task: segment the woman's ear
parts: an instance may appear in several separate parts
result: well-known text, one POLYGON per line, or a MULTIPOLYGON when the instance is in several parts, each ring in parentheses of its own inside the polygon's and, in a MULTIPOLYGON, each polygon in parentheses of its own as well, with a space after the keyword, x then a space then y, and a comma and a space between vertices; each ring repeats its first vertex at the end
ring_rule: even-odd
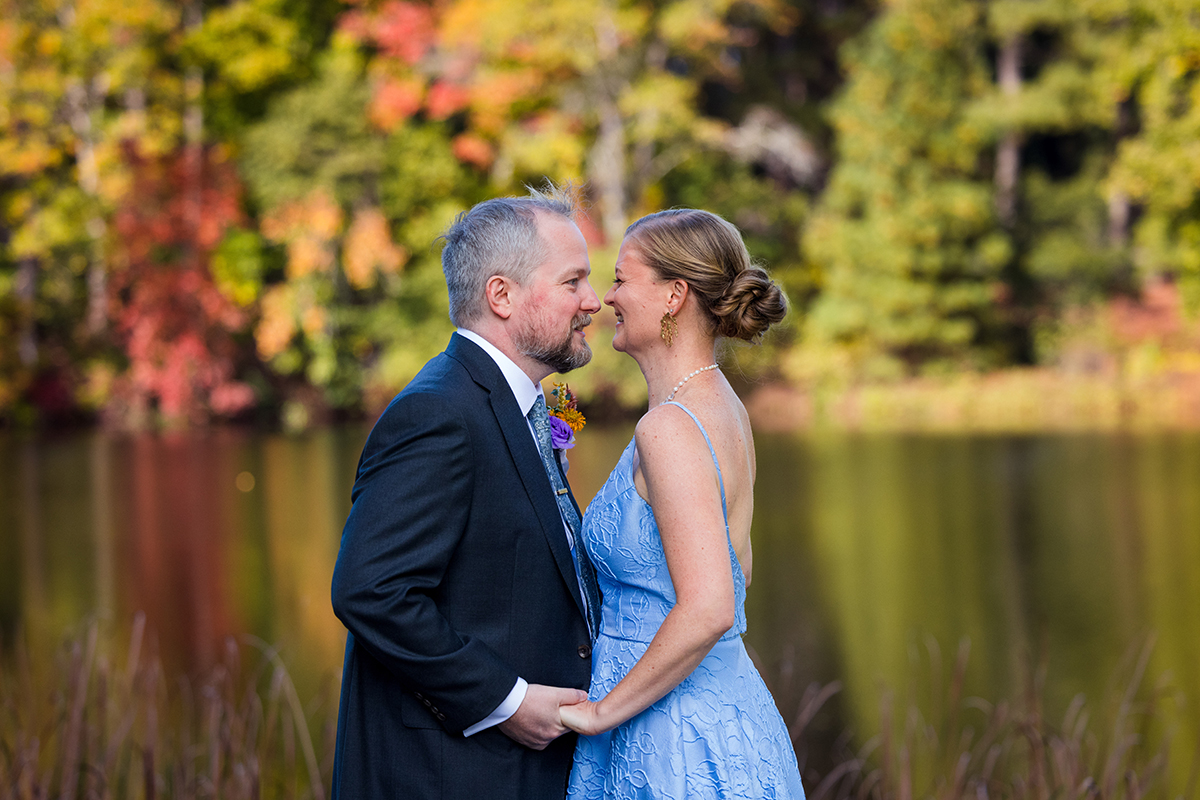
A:
POLYGON ((501 275, 492 275, 485 284, 485 298, 491 311, 497 316, 506 320, 513 314, 514 299, 512 295, 513 283, 509 278, 501 275))
POLYGON ((670 308, 678 310, 682 307, 688 296, 690 288, 686 281, 680 279, 676 279, 670 282, 670 292, 668 296, 668 303, 670 308))

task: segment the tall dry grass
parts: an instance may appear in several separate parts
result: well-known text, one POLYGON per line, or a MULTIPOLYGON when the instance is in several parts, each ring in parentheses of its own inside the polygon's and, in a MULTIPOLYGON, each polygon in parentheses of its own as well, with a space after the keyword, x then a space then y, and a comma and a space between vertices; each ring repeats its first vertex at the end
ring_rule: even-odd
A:
POLYGON ((126 798, 130 800, 279 797, 324 799, 331 774, 336 706, 325 700, 314 714, 306 712, 278 655, 260 642, 228 643, 218 665, 199 678, 168 677, 146 640, 144 616, 134 621, 127 649, 119 658, 110 658, 94 623, 81 637, 67 643, 48 664, 20 644, 10 657, 0 658, 0 796, 2 798, 126 798))
MULTIPOLYGON (((1030 668, 1022 696, 1014 701, 991 702, 964 694, 969 646, 962 643, 945 687, 939 687, 936 673, 932 679, 934 693, 924 712, 914 702, 903 707, 890 692, 883 693, 881 731, 854 750, 850 734, 837 739, 828 770, 803 769, 809 800, 911 800, 916 797, 950 800, 1095 798, 1099 800, 1140 800, 1144 798, 1195 798, 1200 777, 1200 752, 1173 752, 1172 710, 1182 699, 1163 682, 1149 684, 1146 673, 1152 647, 1150 642, 1129 657, 1096 714, 1082 695, 1076 696, 1059 720, 1048 717, 1044 707, 1046 663, 1030 668)), ((790 730, 794 742, 801 744, 812 721, 840 688, 839 684, 813 685, 805 692, 790 730)))
MULTIPOLYGON (((325 798, 331 778, 336 704, 330 696, 305 709, 279 656, 262 642, 228 643, 220 663, 199 678, 168 678, 146 641, 144 618, 136 619, 125 653, 111 659, 95 625, 63 646, 48 665, 23 648, 0 657, 0 798, 87 798, 145 800, 160 798, 325 798)), ((788 727, 800 755, 808 800, 980 800, 1004 798, 1013 800, 1195 798, 1200 777, 1200 754, 1173 752, 1170 705, 1179 701, 1175 692, 1146 678, 1151 645, 1133 653, 1096 711, 1078 696, 1058 719, 1044 711, 1045 663, 1030 669, 1021 698, 993 703, 965 693, 969 649, 964 642, 945 681, 936 672, 941 657, 931 651, 930 700, 919 705, 883 695, 881 729, 865 740, 846 730, 818 748, 815 740, 829 737, 829 706, 841 689, 838 683, 808 686, 788 727), (807 754, 819 749, 831 755, 808 764, 807 754)))

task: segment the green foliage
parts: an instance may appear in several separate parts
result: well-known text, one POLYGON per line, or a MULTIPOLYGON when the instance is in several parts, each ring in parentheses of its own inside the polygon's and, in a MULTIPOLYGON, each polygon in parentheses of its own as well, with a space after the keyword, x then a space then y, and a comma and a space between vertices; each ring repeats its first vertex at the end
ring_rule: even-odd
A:
POLYGON ((256 232, 239 228, 231 228, 226 234, 213 256, 212 271, 217 288, 228 298, 240 306, 248 306, 260 295, 265 264, 262 239, 256 232))
POLYGON ((376 189, 374 183, 382 168, 384 139, 372 130, 364 113, 369 97, 361 57, 344 43, 325 53, 313 82, 294 89, 273 102, 264 120, 246 131, 242 159, 243 174, 262 206, 272 208, 302 197, 315 189, 327 190, 339 203, 350 203, 376 189))
POLYGON ((1110 192, 1122 192, 1141 207, 1142 214, 1133 233, 1137 266, 1146 273, 1173 275, 1188 283, 1190 295, 1200 283, 1200 154, 1195 146, 1200 137, 1200 4, 1194 0, 1128 0, 1118 3, 1095 3, 1105 11, 1108 23, 1126 19, 1133 21, 1120 39, 1121 57, 1112 67, 1124 98, 1137 105, 1139 130, 1120 142, 1108 186, 1110 192))
POLYGON ((1106 165, 1094 150, 1076 175, 1056 180, 1040 169, 1031 168, 1023 181, 1023 197, 1028 209, 1024 232, 1028 242, 1023 257, 1024 269, 1038 285, 1044 296, 1054 296, 1063 307, 1083 306, 1125 287, 1122 279, 1128 257, 1121 248, 1111 246, 1107 205, 1101 193, 1106 165))

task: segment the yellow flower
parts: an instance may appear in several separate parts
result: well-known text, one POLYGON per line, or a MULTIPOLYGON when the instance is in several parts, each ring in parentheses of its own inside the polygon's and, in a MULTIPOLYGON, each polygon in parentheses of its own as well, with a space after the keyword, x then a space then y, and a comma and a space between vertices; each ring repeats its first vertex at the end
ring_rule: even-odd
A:
POLYGON ((584 427, 586 420, 583 414, 576 409, 568 409, 555 413, 568 424, 574 432, 578 432, 584 427))
POLYGON ((586 423, 586 417, 578 410, 576 398, 566 383, 555 383, 551 392, 556 401, 554 406, 549 408, 550 413, 567 423, 574 433, 580 431, 586 423))

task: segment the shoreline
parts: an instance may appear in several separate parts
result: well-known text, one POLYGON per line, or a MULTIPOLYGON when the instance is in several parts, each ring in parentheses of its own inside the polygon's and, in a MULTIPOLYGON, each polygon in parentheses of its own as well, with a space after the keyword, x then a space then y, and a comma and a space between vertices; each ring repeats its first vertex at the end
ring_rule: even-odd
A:
POLYGON ((1200 373, 1162 374, 1135 380, 1108 375, 1072 375, 1045 368, 1024 368, 980 374, 961 374, 945 378, 917 378, 895 383, 837 387, 804 387, 776 381, 748 389, 743 398, 756 432, 793 433, 820 431, 979 433, 1015 434, 1026 433, 1143 432, 1200 431, 1200 373))

